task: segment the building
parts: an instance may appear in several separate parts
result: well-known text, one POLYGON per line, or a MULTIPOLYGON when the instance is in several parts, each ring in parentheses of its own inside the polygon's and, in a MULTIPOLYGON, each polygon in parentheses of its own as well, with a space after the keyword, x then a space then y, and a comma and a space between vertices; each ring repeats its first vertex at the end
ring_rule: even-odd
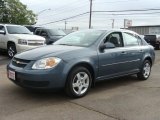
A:
POLYGON ((146 26, 131 26, 126 29, 128 29, 136 32, 142 35, 149 34, 160 34, 160 25, 148 25, 146 26))

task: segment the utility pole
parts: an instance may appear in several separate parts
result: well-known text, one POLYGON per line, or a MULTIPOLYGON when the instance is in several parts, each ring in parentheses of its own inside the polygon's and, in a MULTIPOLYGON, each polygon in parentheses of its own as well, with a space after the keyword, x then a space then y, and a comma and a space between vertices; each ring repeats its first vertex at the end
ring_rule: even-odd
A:
POLYGON ((124 19, 124 30, 126 27, 126 19, 124 19))
POLYGON ((112 20, 112 28, 114 28, 114 24, 115 20, 114 19, 110 19, 112 20))
POLYGON ((65 30, 67 29, 66 26, 67 28, 66 24, 67 26, 67 21, 65 21, 65 30))
POLYGON ((94 0, 90 0, 90 10, 89 23, 89 29, 91 29, 92 16, 92 1, 94 0))

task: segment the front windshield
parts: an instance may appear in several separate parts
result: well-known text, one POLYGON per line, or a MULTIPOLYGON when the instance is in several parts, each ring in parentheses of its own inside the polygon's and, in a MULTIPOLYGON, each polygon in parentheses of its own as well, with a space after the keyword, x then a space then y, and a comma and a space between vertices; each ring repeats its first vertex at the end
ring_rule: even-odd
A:
POLYGON ((62 38, 53 44, 60 45, 64 45, 75 46, 79 46, 86 47, 91 45, 95 43, 95 42, 104 32, 105 31, 97 30, 92 30, 88 31, 80 31, 72 33, 62 38))
POLYGON ((50 35, 53 36, 65 36, 66 35, 62 30, 58 30, 50 29, 48 30, 50 35))
POLYGON ((31 33, 26 27, 22 26, 6 26, 7 28, 8 33, 11 34, 31 34, 31 33))

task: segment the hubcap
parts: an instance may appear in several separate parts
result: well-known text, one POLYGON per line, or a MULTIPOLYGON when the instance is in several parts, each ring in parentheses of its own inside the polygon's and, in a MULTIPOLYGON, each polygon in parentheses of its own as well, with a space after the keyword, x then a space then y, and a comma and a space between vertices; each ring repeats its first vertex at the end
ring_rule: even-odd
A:
POLYGON ((11 57, 13 57, 15 52, 12 47, 9 47, 8 51, 8 55, 11 57))
POLYGON ((151 68, 150 64, 148 63, 147 63, 144 65, 143 72, 144 70, 143 74, 145 78, 148 78, 150 74, 151 68))
POLYGON ((77 95, 81 95, 85 93, 88 89, 90 80, 89 81, 89 77, 87 73, 83 72, 80 72, 76 74, 73 80, 72 84, 73 90, 77 95))

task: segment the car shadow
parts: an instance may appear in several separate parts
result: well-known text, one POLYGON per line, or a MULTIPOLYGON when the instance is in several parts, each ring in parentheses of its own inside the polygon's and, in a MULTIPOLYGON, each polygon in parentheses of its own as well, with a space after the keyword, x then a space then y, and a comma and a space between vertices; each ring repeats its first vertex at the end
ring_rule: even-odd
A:
POLYGON ((132 85, 133 83, 142 82, 135 76, 137 75, 133 75, 131 76, 127 76, 114 79, 105 80, 100 82, 97 82, 95 86, 96 87, 93 87, 92 91, 91 89, 91 94, 95 92, 99 92, 112 89, 119 87, 124 86, 132 85))
MULTIPOLYGON (((16 88, 12 88, 12 93, 13 91, 14 95, 18 95, 16 96, 20 98, 35 99, 33 100, 37 99, 39 101, 44 101, 53 100, 57 102, 62 101, 60 102, 68 100, 73 100, 73 98, 68 97, 63 90, 58 91, 50 90, 30 90, 21 88, 17 86, 16 88)), ((115 79, 104 81, 96 83, 96 86, 89 91, 89 94, 93 94, 96 93, 101 92, 112 89, 123 86, 131 85, 132 83, 141 82, 135 77, 137 76, 125 76, 127 77, 123 77, 115 79)))
POLYGON ((11 58, 8 57, 7 52, 3 51, 0 51, 0 65, 4 65, 8 64, 11 59, 11 58))

